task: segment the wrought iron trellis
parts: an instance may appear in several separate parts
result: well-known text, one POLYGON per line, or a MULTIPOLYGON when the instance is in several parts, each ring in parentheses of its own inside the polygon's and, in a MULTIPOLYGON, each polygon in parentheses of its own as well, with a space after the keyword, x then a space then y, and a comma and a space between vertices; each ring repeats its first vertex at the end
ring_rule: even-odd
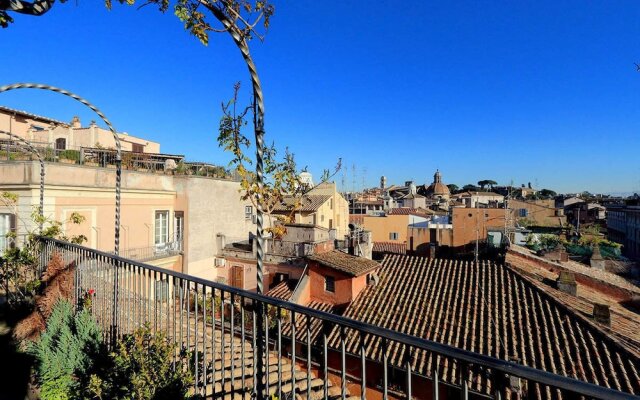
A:
POLYGON ((119 136, 111 123, 101 111, 87 100, 69 91, 57 87, 44 84, 28 83, 17 83, 9 85, 1 86, 0 93, 18 89, 37 89, 50 91, 62 94, 71 98, 81 103, 86 106, 98 115, 107 126, 113 135, 116 145, 116 184, 115 227, 114 250, 115 254, 119 254, 120 230, 121 181, 122 168, 121 170, 121 144, 119 136))
POLYGON ((40 215, 39 228, 40 232, 42 232, 44 215, 44 197, 45 175, 45 169, 44 160, 36 148, 30 143, 26 140, 18 136, 4 130, 0 130, 0 133, 4 134, 20 142, 21 143, 34 154, 35 154, 39 161, 40 165, 40 185, 39 208, 39 217, 40 215))

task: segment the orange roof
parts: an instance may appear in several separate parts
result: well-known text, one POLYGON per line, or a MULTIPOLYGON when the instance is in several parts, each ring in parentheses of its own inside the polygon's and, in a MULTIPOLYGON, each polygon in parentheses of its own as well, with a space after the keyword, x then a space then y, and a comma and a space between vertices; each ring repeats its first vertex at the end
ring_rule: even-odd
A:
MULTIPOLYGON (((468 261, 431 259, 397 255, 386 255, 378 274, 381 279, 377 285, 367 287, 345 311, 344 316, 386 328, 502 359, 516 359, 524 365, 627 392, 640 394, 640 357, 622 343, 614 339, 594 323, 570 309, 514 271, 503 265, 486 262, 476 265, 468 261)), ((460 366, 450 360, 443 359, 428 352, 411 349, 413 370, 422 375, 430 376, 436 363, 447 382, 456 383, 460 381, 460 366)), ((382 360, 382 340, 377 336, 364 335, 366 357, 376 360, 382 360)), ((397 366, 404 366, 406 347, 394 342, 386 348, 389 362, 397 366)), ((472 368, 470 378, 475 390, 490 394, 490 388, 485 374, 472 368)), ((362 340, 360 333, 347 332, 346 349, 348 353, 359 354, 362 340)), ((530 392, 541 398, 554 398, 555 393, 547 392, 545 388, 535 387, 530 392)), ((330 336, 331 347, 337 347, 340 343, 339 329, 334 329, 330 336)))
POLYGON ((372 252, 384 253, 401 254, 406 254, 406 243, 386 242, 374 242, 372 252))
POLYGON ((313 255, 306 257, 309 259, 317 262, 322 265, 345 273, 352 276, 360 276, 380 267, 379 263, 375 261, 361 257, 353 256, 338 250, 331 251, 313 255))

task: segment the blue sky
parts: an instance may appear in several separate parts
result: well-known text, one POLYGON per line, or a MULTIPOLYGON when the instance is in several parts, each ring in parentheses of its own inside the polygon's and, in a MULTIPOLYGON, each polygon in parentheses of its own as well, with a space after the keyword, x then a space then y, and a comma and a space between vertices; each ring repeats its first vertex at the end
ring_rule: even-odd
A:
MULTIPOLYGON (((265 88, 267 138, 281 148, 288 146, 316 176, 342 156, 345 167, 335 180, 351 189, 356 165, 356 187, 378 184, 380 175, 387 175, 389 183, 430 182, 436 167, 442 171, 445 183, 467 184, 490 178, 502 183, 528 183, 561 191, 627 192, 640 190, 640 75, 633 64, 640 61, 640 1, 479 1, 457 2, 410 1, 357 1, 325 2, 302 0, 275 2, 276 12, 264 43, 252 42, 252 48, 265 88)), ((221 102, 231 97, 233 82, 240 81, 248 88, 248 77, 239 53, 225 34, 214 34, 207 48, 187 34, 172 13, 164 15, 149 7, 138 10, 120 5, 108 12, 99 0, 60 3, 43 18, 17 16, 15 25, 0 31, 0 82, 36 81, 61 86, 83 95, 102 108, 119 130, 161 142, 163 152, 187 155, 189 159, 226 164, 229 157, 217 148, 216 138, 221 102)), ((41 91, 25 90, 0 94, 0 104, 66 120, 77 114, 86 122, 95 117, 70 99, 41 91)), ((248 102, 248 90, 241 97, 248 102)))

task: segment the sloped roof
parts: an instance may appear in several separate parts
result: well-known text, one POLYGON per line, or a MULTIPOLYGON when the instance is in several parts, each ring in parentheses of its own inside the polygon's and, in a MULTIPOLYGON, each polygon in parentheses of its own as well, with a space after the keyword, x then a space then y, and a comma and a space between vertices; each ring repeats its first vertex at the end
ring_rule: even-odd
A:
POLYGON ((291 297, 298 281, 296 280, 285 280, 280 282, 274 286, 268 291, 266 295, 272 297, 288 301, 291 297))
POLYGON ((416 193, 411 193, 404 196, 403 199, 413 199, 420 198, 424 198, 426 197, 416 193))
MULTIPOLYGON (((379 326, 502 359, 517 359, 524 365, 627 392, 640 394, 640 358, 596 326, 558 302, 550 295, 507 267, 493 263, 484 262, 478 265, 467 261, 430 259, 410 256, 386 255, 378 273, 380 280, 377 285, 367 287, 345 311, 344 316, 379 326)), ((428 352, 411 349, 413 368, 417 373, 429 376, 437 362, 444 381, 455 383, 460 381, 460 366, 450 360, 443 359, 428 352)), ((382 361, 382 341, 379 337, 364 335, 366 357, 382 361)), ((406 346, 392 342, 387 349, 389 363, 404 367, 406 346)), ((490 388, 485 374, 472 368, 470 379, 474 389, 489 394, 490 388)), ((362 335, 348 330, 346 334, 346 351, 355 354, 360 354, 362 335)), ((534 387, 530 392, 541 398, 555 398, 555 393, 534 387)), ((335 328, 330 336, 330 345, 337 348, 340 344, 340 332, 335 328)))
POLYGON ((10 108, 4 106, 0 106, 0 111, 21 115, 21 116, 44 122, 51 123, 57 125, 62 125, 67 126, 70 124, 50 118, 34 114, 24 111, 10 108))
POLYGON ((371 271, 381 266, 379 263, 375 261, 361 257, 353 256, 337 250, 330 251, 306 257, 309 259, 317 262, 322 265, 338 270, 352 276, 359 276, 371 271))
MULTIPOLYGON (((298 280, 287 280, 279 283, 270 289, 267 293, 268 296, 287 301, 290 301, 294 290, 298 280)), ((307 316, 303 314, 298 314, 295 320, 296 329, 299 338, 306 340, 307 316)), ((312 300, 304 306, 330 313, 334 312, 333 305, 325 303, 316 300, 312 300)), ((321 332, 322 326, 322 320, 313 317, 310 326, 311 341, 314 341, 321 332)), ((282 333, 284 336, 291 337, 292 333, 291 317, 282 315, 282 333)))
POLYGON ((387 214, 392 215, 407 215, 426 216, 430 216, 436 213, 432 210, 421 208, 415 208, 401 207, 399 208, 394 208, 389 210, 387 214))
MULTIPOLYGON (((331 195, 304 195, 300 200, 300 204, 296 211, 297 212, 314 212, 318 210, 323 204, 331 198, 331 195)), ((291 212, 294 205, 297 199, 293 197, 286 197, 283 202, 275 207, 274 212, 278 213, 282 213, 291 212)))
MULTIPOLYGON (((296 330, 299 340, 306 341, 307 316, 303 314, 297 314, 295 320, 296 330)), ((311 342, 314 342, 318 337, 321 332, 323 323, 321 319, 316 318, 312 318, 310 325, 310 334, 311 342)), ((312 300, 306 306, 317 310, 332 313, 334 312, 334 306, 323 302, 312 300)), ((290 317, 285 317, 282 326, 282 333, 284 336, 291 337, 292 333, 292 326, 290 317)))
POLYGON ((406 243, 386 242, 374 242, 372 251, 375 252, 381 253, 402 254, 406 254, 406 243))

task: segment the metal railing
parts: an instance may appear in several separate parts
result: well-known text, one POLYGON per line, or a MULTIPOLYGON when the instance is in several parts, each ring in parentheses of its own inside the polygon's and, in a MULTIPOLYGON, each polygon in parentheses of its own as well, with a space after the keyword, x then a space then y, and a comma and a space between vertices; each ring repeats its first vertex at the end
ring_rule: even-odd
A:
POLYGON ((92 289, 92 312, 103 329, 105 342, 110 343, 148 322, 155 332, 163 332, 176 343, 193 352, 194 391, 206 397, 255 398, 263 399, 275 395, 280 399, 301 397, 310 398, 346 398, 350 396, 412 399, 469 398, 515 399, 560 398, 639 399, 633 395, 431 341, 195 277, 163 269, 54 239, 42 239, 41 267, 57 254, 68 265, 75 266, 75 301, 92 289), (414 363, 417 352, 428 352, 435 366, 428 376, 420 375, 414 363), (359 338, 356 350, 347 351, 345 342, 352 337, 359 338), (372 349, 373 338, 381 340, 381 348, 372 349), (402 351, 403 358, 390 353, 391 348, 402 351), (258 313, 262 313, 264 326, 257 326, 258 313), (267 392, 255 393, 257 387, 264 387, 267 392), (266 348, 264 354, 257 353, 259 348, 266 348), (267 346, 257 346, 261 339, 267 346), (394 364, 389 359, 405 361, 394 364), (264 369, 253 368, 264 364, 264 369))
POLYGON ((177 255, 181 254, 183 250, 183 244, 182 239, 170 242, 164 243, 151 246, 127 249, 120 251, 120 255, 124 258, 137 261, 149 261, 177 255))
MULTIPOLYGON (((148 153, 141 153, 122 150, 122 170, 132 170, 142 172, 209 177, 230 180, 239 180, 237 174, 227 172, 224 167, 201 162, 191 162, 183 160, 185 156, 148 153)), ((116 169, 117 153, 115 149, 67 146, 63 149, 56 148, 55 143, 33 142, 33 146, 37 149, 46 162, 50 162, 97 167, 116 169)), ((37 159, 27 152, 25 152, 15 140, 0 140, 0 160, 15 161, 25 161, 37 159)))

